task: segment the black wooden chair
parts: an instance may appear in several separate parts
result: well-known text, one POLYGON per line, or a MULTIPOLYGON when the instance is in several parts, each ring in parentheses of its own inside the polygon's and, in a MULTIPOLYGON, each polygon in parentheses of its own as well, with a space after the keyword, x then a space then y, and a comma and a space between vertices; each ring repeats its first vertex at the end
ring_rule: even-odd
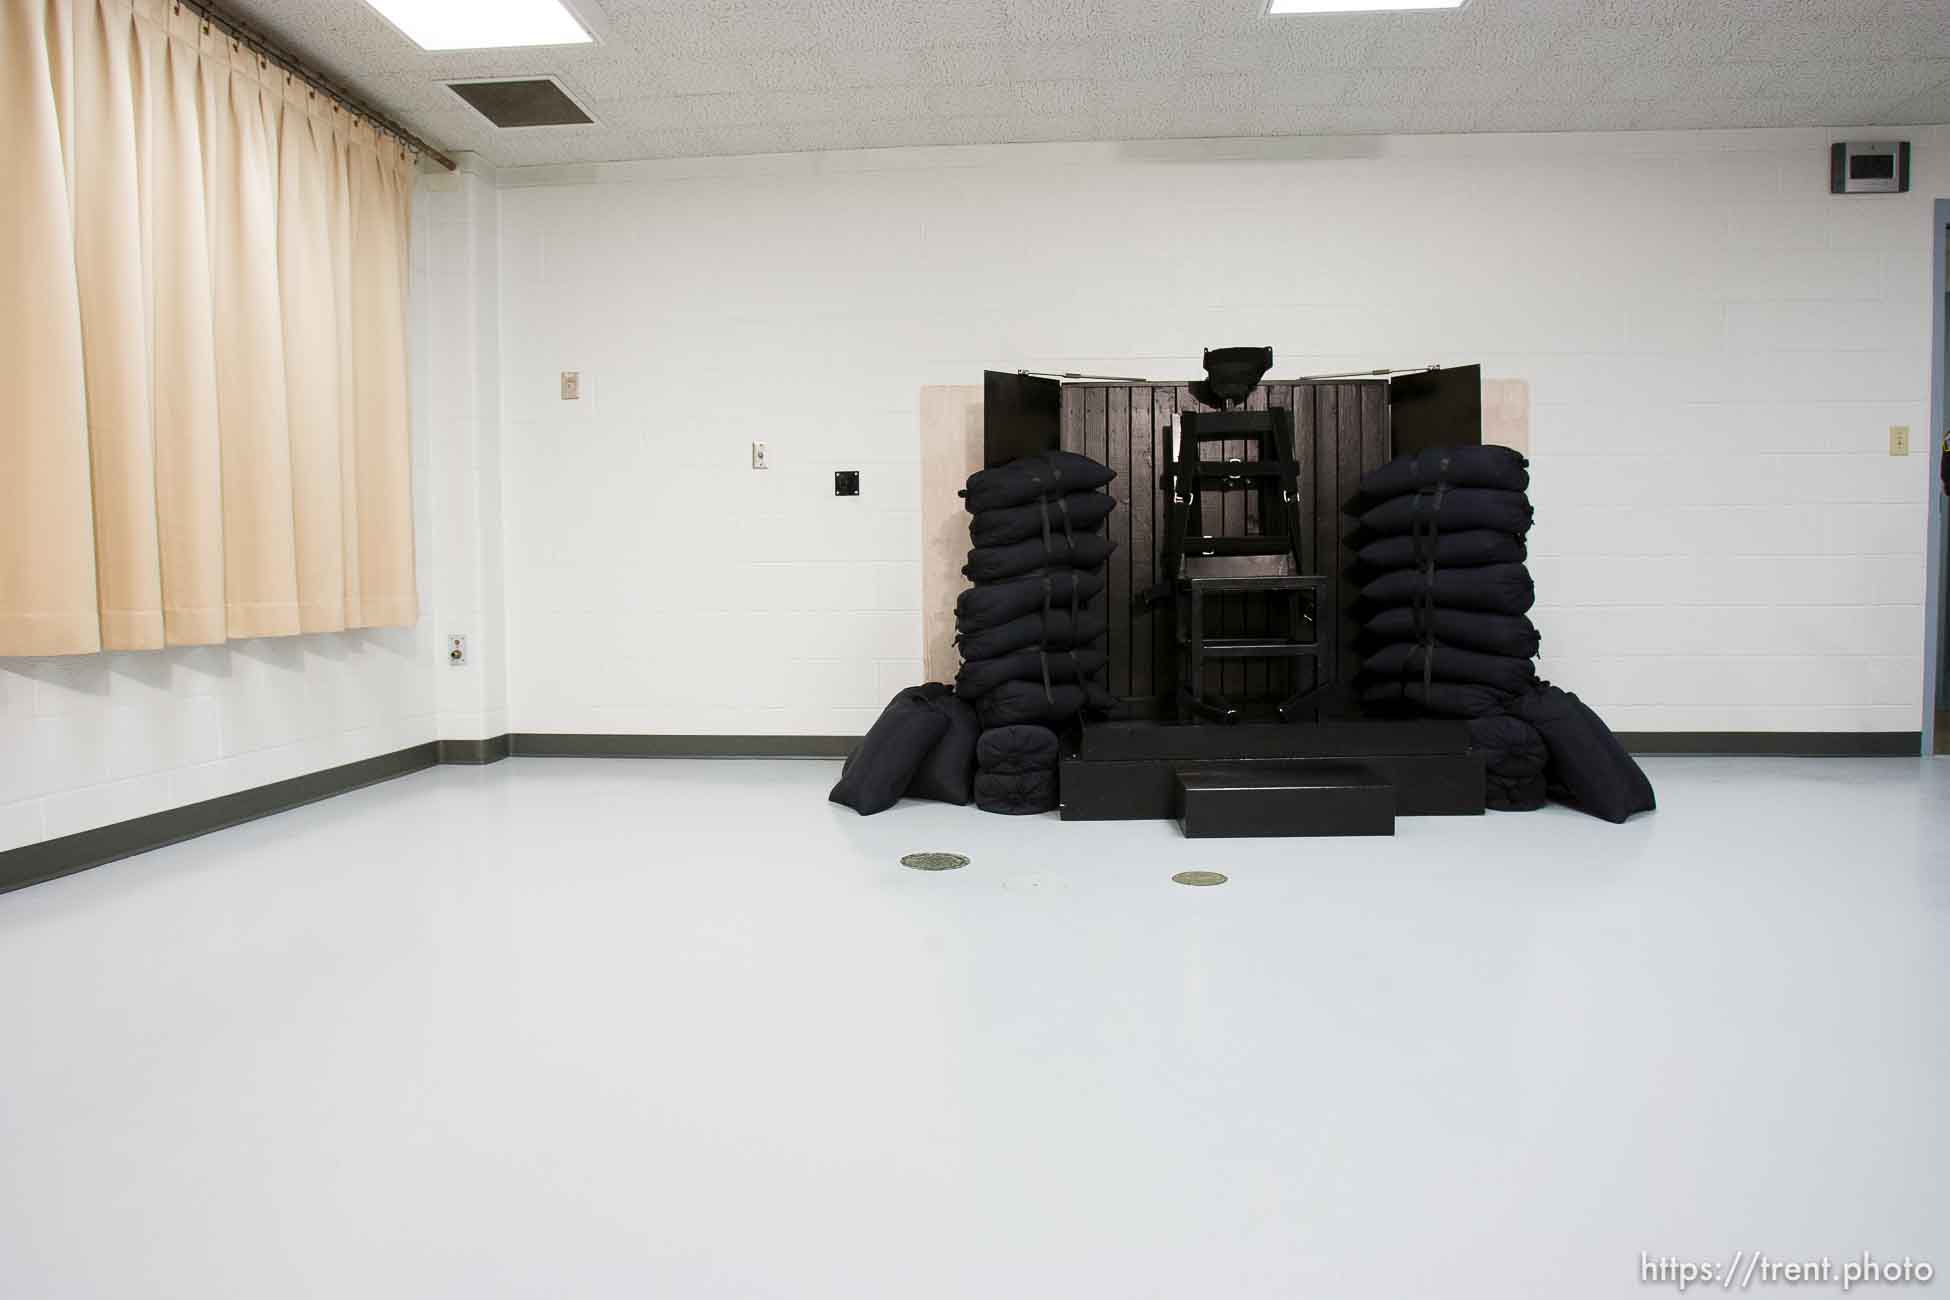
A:
POLYGON ((1174 610, 1174 646, 1178 661, 1176 708, 1178 720, 1240 721, 1245 715, 1239 703, 1206 689, 1205 672, 1208 662, 1232 660, 1314 660, 1314 685, 1295 688, 1274 709, 1282 721, 1298 721, 1303 707, 1332 677, 1317 634, 1319 602, 1327 598, 1327 578, 1303 572, 1299 473, 1292 411, 1278 408, 1260 411, 1187 412, 1180 414, 1176 450, 1163 479, 1170 496, 1163 580, 1143 598, 1153 605, 1170 602, 1174 610), (1272 606, 1286 605, 1286 635, 1215 636, 1211 631, 1216 599, 1239 595, 1265 596, 1270 629, 1272 606), (1261 534, 1206 534, 1206 492, 1257 491, 1261 534), (1207 445, 1232 439, 1257 448, 1252 460, 1207 460, 1200 453, 1207 445))

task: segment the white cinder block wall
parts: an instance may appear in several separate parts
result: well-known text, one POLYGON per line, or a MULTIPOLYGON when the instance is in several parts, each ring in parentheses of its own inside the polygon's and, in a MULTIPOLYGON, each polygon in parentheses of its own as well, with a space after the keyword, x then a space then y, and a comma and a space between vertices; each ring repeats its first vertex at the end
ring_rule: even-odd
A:
POLYGON ((1915 730, 1921 715, 1928 455, 1888 456, 1888 426, 1905 423, 1927 449, 1932 198, 1950 194, 1950 130, 1907 128, 1918 162, 1912 195, 1871 198, 1827 195, 1827 132, 1805 130, 906 150, 503 172, 500 221, 510 705, 514 730, 675 733, 859 733, 893 689, 918 677, 917 391, 923 384, 976 382, 984 366, 1190 377, 1202 346, 1272 343, 1281 375, 1442 361, 1531 380, 1542 667, 1626 730, 1915 730), (862 497, 835 499, 831 471, 861 469, 862 497), (558 371, 581 371, 583 400, 558 401, 558 371), (768 443, 773 469, 749 469, 751 441, 768 443))
POLYGON ((416 627, 237 641, 220 646, 40 659, 0 659, 0 852, 443 738, 463 738, 505 731, 505 660, 499 654, 498 312, 493 188, 478 177, 426 178, 416 198, 409 297, 416 553, 422 617, 416 627), (480 637, 473 669, 442 668, 440 639, 449 624, 480 637))
POLYGON ((498 199, 491 173, 465 154, 458 174, 422 176, 417 207, 429 247, 424 299, 430 304, 424 325, 413 340, 416 355, 426 357, 429 393, 427 416, 433 441, 440 451, 432 485, 434 598, 430 605, 442 663, 435 677, 438 731, 441 739, 479 739, 507 733, 507 664, 504 641, 501 486, 500 329, 498 199), (466 663, 456 666, 446 660, 445 639, 456 634, 466 639, 466 663))

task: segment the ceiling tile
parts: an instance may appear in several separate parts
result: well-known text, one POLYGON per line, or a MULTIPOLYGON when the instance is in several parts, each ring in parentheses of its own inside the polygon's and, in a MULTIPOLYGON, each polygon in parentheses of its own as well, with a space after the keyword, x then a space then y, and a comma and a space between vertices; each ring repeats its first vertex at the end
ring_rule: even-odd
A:
POLYGON ((1461 12, 1267 17, 1263 0, 604 0, 605 38, 588 46, 433 53, 417 49, 360 0, 228 0, 244 19, 432 141, 509 167, 542 162, 1003 141, 1471 130, 1545 131, 1927 122, 1950 120, 1950 0, 1474 0, 1461 12), (594 127, 498 132, 448 95, 443 79, 553 74, 598 116, 594 127))

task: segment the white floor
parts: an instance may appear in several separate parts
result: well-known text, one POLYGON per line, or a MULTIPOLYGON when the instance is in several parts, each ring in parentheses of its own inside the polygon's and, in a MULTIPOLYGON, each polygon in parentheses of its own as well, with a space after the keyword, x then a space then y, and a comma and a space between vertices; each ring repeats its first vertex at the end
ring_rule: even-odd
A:
POLYGON ((1642 1298, 1641 1255, 1915 1258, 1950 1267, 1950 761, 1649 761, 1664 809, 1621 829, 1566 812, 1404 822, 1395 840, 1186 843, 1168 823, 1067 824, 912 803, 870 820, 822 802, 836 764, 537 760, 436 770, 0 899, 0 1296, 25 1300, 492 1300, 499 1297, 901 1300, 1642 1298), (969 869, 926 875, 896 861, 916 849, 966 852, 969 869), (1215 890, 1170 883, 1187 866, 1230 873, 1215 890))

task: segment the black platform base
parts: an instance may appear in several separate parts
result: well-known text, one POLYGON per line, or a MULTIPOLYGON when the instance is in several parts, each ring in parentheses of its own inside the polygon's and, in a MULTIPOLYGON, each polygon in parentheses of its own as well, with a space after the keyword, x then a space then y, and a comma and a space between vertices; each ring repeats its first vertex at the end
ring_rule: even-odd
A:
POLYGON ((1255 763, 1187 766, 1174 773, 1174 813, 1186 838, 1381 836, 1394 834, 1395 787, 1369 767, 1320 761, 1297 767, 1255 763))
POLYGON ((1178 817, 1177 776, 1182 769, 1231 770, 1263 781, 1268 773, 1360 766, 1392 787, 1395 816, 1480 815, 1485 810, 1482 756, 1471 751, 1466 728, 1456 721, 1342 721, 1311 724, 1186 725, 1148 722, 1117 722, 1086 725, 1076 753, 1064 758, 1061 769, 1062 815, 1065 820, 1170 820, 1178 817))

